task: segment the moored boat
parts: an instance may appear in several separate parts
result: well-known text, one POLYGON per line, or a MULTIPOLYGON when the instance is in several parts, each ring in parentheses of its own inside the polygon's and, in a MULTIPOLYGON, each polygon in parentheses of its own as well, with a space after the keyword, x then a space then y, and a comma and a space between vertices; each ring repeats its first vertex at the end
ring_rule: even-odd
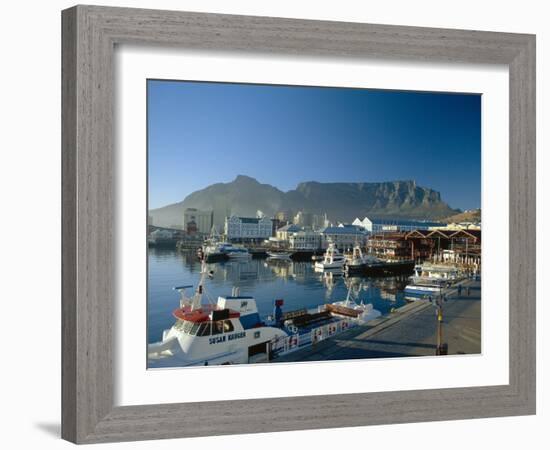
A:
POLYGON ((347 273, 356 272, 360 272, 366 269, 368 264, 373 264, 382 262, 376 257, 370 255, 364 254, 360 246, 356 245, 353 249, 352 253, 346 258, 345 265, 345 269, 347 273))
POLYGON ((227 255, 229 259, 247 259, 252 257, 251 253, 246 248, 242 247, 237 247, 233 246, 225 250, 227 255))
POLYGON ((266 252, 269 258, 274 259, 288 259, 292 256, 293 252, 283 251, 268 251, 266 252))
POLYGON ((341 254, 337 248, 331 243, 327 249, 324 255, 323 260, 315 262, 315 269, 325 270, 336 269, 342 269, 344 265, 345 261, 345 256, 341 254))
POLYGON ((413 270, 414 264, 414 260, 384 260, 372 255, 364 254, 359 246, 355 246, 351 255, 346 259, 345 268, 346 273, 363 273, 367 275, 383 274, 409 272, 413 270))
POLYGON ((405 287, 404 292, 406 296, 431 296, 441 294, 442 290, 461 280, 462 277, 457 266, 453 264, 439 264, 425 263, 414 267, 414 275, 410 277, 411 283, 405 287))

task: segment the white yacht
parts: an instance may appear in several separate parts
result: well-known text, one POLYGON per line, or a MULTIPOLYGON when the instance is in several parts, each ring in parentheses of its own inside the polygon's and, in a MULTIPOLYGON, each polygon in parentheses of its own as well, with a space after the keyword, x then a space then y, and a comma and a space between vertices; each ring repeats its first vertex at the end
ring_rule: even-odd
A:
POLYGON ((325 270, 330 269, 342 269, 344 265, 345 261, 345 256, 339 252, 339 250, 333 245, 335 244, 330 244, 326 251, 324 255, 323 260, 315 262, 315 269, 325 270))

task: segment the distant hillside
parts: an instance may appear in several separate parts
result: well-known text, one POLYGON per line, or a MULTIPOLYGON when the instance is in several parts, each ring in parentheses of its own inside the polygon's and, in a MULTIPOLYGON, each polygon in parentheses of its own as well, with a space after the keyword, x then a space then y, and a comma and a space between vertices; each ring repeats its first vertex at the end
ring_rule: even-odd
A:
POLYGON ((477 209, 473 210, 470 210, 453 215, 444 219, 443 222, 450 223, 472 222, 473 223, 481 222, 481 209, 477 209))
POLYGON ((239 174, 231 183, 217 183, 188 195, 183 201, 150 211, 155 225, 168 226, 181 223, 184 209, 191 207, 206 210, 213 210, 216 224, 221 226, 224 214, 231 214, 254 217, 258 209, 270 216, 279 211, 290 211, 295 213, 301 210, 316 214, 326 214, 330 220, 350 222, 357 217, 369 216, 379 218, 408 219, 439 219, 457 214, 460 210, 451 209, 441 198, 439 192, 417 185, 415 181, 395 181, 375 183, 330 183, 308 182, 300 183, 295 190, 283 192, 268 184, 262 184, 253 178, 239 174))

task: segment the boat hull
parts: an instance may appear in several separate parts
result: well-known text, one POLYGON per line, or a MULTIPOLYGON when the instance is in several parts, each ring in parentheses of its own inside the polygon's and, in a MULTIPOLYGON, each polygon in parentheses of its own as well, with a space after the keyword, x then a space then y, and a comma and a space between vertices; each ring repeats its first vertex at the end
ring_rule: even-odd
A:
POLYGON ((429 286, 407 285, 404 290, 404 294, 407 296, 413 296, 420 297, 432 295, 436 295, 440 294, 442 290, 442 286, 429 286))
POLYGON ((375 275, 409 273, 413 271, 414 267, 414 262, 404 262, 402 263, 367 263, 359 265, 346 265, 346 271, 349 273, 360 273, 368 275, 375 275))
POLYGON ((321 262, 317 262, 315 263, 315 267, 316 269, 325 270, 337 269, 341 269, 345 266, 343 261, 341 262, 325 263, 321 262))

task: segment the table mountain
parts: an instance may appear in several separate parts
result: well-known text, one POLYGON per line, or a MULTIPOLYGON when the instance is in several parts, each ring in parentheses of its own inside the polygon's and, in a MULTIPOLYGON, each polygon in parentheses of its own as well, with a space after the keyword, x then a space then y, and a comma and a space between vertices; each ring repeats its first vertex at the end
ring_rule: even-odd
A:
POLYGON ((331 221, 350 222, 357 217, 363 218, 364 216, 393 219, 438 219, 450 216, 459 212, 442 201, 439 192, 417 185, 415 181, 402 181, 347 183, 322 183, 313 181, 300 183, 295 190, 284 192, 268 184, 263 184, 251 177, 239 175, 232 182, 214 184, 188 195, 183 201, 150 211, 149 215, 153 217, 154 224, 160 226, 170 226, 182 223, 184 209, 191 207, 203 210, 213 210, 215 225, 222 226, 225 215, 232 214, 251 217, 255 217, 258 209, 270 217, 279 211, 288 211, 294 213, 301 210, 316 214, 326 214, 331 221))

